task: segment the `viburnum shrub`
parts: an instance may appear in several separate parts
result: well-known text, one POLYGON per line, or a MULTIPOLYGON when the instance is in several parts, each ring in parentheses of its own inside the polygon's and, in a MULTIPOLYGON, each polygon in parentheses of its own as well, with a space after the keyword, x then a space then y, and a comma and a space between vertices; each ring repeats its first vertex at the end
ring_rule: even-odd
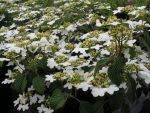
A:
MULTIPOLYGON (((106 113, 109 108, 109 113, 113 111, 113 113, 128 113, 133 110, 134 106, 138 105, 138 100, 143 93, 143 90, 149 90, 150 76, 150 13, 146 6, 125 5, 124 7, 120 7, 112 8, 110 4, 106 2, 101 2, 97 0, 46 0, 47 6, 42 6, 42 1, 35 0, 24 0, 24 2, 11 0, 0 2, 0 61, 1 69, 7 68, 6 78, 1 84, 10 84, 14 90, 18 92, 18 98, 13 102, 18 111, 24 111, 24 113, 62 113, 65 108, 70 109, 68 106, 74 106, 71 100, 74 100, 77 106, 75 106, 78 112, 83 113, 106 113)), ((144 98, 147 98, 146 93, 144 98)))

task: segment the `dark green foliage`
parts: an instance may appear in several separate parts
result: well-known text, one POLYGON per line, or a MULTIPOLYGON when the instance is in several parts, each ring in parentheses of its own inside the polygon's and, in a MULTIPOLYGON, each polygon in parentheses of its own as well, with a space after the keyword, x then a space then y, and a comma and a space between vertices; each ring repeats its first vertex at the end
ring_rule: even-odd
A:
POLYGON ((144 37, 141 37, 140 40, 140 46, 147 50, 148 51, 150 51, 150 35, 148 31, 147 31, 145 32, 144 33, 144 37))
POLYGON ((45 90, 45 83, 44 78, 43 78, 39 76, 38 76, 34 78, 33 79, 32 83, 34 88, 38 93, 43 94, 45 90))
POLYGON ((63 95, 65 94, 59 89, 55 89, 52 94, 53 95, 49 97, 47 103, 49 106, 56 110, 62 108, 66 102, 66 101, 68 97, 67 95, 63 95))
POLYGON ((118 84, 121 82, 121 74, 122 74, 125 63, 126 60, 125 59, 123 55, 121 55, 115 58, 114 59, 114 60, 108 70, 108 74, 110 78, 113 83, 118 84))
POLYGON ((134 79, 132 78, 130 74, 128 74, 127 77, 127 81, 128 79, 127 84, 128 89, 126 94, 130 102, 134 102, 136 98, 136 83, 134 79))
POLYGON ((19 74, 19 76, 18 74, 13 84, 12 85, 13 89, 19 92, 20 93, 25 91, 27 85, 27 81, 26 76, 22 75, 19 74))

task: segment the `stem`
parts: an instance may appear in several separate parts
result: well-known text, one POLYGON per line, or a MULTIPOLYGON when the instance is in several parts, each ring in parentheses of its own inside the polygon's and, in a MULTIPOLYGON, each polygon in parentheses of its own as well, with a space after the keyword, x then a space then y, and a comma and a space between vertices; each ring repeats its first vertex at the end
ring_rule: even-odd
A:
POLYGON ((80 103, 80 100, 74 96, 73 95, 69 95, 70 97, 76 100, 76 101, 80 103))

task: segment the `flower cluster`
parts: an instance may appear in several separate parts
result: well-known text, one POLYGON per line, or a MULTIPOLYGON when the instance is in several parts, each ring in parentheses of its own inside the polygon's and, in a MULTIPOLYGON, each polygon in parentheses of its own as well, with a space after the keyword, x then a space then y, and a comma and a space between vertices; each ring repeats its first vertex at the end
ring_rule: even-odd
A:
POLYGON ((61 87, 70 91, 75 89, 84 91, 90 91, 93 97, 102 97, 106 94, 112 95, 121 89, 128 90, 127 80, 129 75, 135 82, 138 87, 142 81, 148 84, 150 83, 150 58, 147 46, 146 47, 140 43, 145 37, 140 36, 150 29, 150 25, 148 19, 150 15, 145 6, 140 7, 132 6, 118 7, 116 10, 112 11, 109 4, 97 2, 90 2, 90 0, 55 0, 52 6, 44 7, 28 0, 22 3, 5 1, 0 3, 0 21, 3 25, 0 24, 0 62, 7 62, 7 67, 12 66, 13 68, 6 73, 7 78, 1 83, 6 84, 11 84, 17 89, 21 79, 23 86, 20 86, 22 91, 18 98, 14 103, 18 110, 22 110, 24 111, 29 109, 31 105, 38 104, 37 109, 39 113, 52 113, 53 111, 50 106, 46 105, 47 100, 48 98, 45 90, 49 91, 52 85, 61 83, 61 87), (124 13, 129 17, 124 19, 116 15, 124 13), (5 10, 5 12, 1 14, 1 10, 5 10), (37 83, 34 82, 36 77, 37 83), (116 74, 117 80, 115 77, 116 74))

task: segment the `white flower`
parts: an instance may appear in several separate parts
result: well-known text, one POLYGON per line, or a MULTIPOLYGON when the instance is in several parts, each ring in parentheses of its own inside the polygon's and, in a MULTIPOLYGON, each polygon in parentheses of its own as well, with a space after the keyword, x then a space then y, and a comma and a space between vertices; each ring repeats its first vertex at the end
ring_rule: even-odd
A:
POLYGON ((122 11, 124 7, 117 7, 117 10, 115 10, 114 9, 113 14, 121 13, 121 11, 122 11))
POLYGON ((101 50, 101 55, 110 55, 110 52, 108 50, 102 49, 101 50))
POLYGON ((126 44, 131 47, 134 46, 132 45, 136 42, 135 38, 134 40, 128 40, 126 44))
POLYGON ((0 62, 6 61, 10 61, 10 59, 4 58, 0 58, 0 62))
POLYGON ((106 73, 107 75, 108 69, 110 67, 102 67, 101 71, 100 69, 99 72, 100 73, 106 73))
POLYGON ((127 85, 124 81, 124 83, 121 83, 119 86, 119 88, 127 89, 127 85))
POLYGON ((59 65, 55 62, 54 58, 49 58, 47 61, 47 66, 51 68, 51 69, 58 66, 59 65))
POLYGON ((37 38, 36 34, 35 33, 31 33, 26 36, 30 38, 30 39, 34 39, 37 38))
POLYGON ((45 81, 49 81, 51 83, 55 81, 56 79, 53 78, 53 75, 46 75, 46 77, 45 81))
POLYGON ((53 113, 55 111, 53 109, 45 107, 43 104, 39 107, 37 107, 38 113, 53 113))
POLYGON ((16 80, 14 79, 4 79, 6 80, 2 81, 2 84, 9 84, 14 82, 16 80))
POLYGON ((64 86, 64 88, 72 89, 73 85, 70 83, 66 83, 64 86))
POLYGON ((106 33, 101 33, 98 38, 99 41, 103 41, 107 42, 111 40, 112 39, 109 35, 108 32, 104 32, 106 33))
POLYGON ((29 109, 29 104, 23 104, 25 105, 19 104, 19 105, 17 109, 17 110, 21 111, 19 110, 25 111, 29 109))
POLYGON ((103 46, 101 45, 97 45, 99 44, 96 45, 91 47, 93 49, 98 50, 103 46))
POLYGON ((92 87, 92 92, 91 92, 94 97, 103 96, 104 96, 105 93, 105 89, 103 88, 98 88, 94 87, 93 89, 92 87))
POLYGON ((77 89, 83 89, 81 90, 86 91, 92 86, 90 84, 86 82, 83 82, 77 85, 76 86, 77 89))
POLYGON ((107 88, 102 88, 94 87, 92 88, 92 92, 91 92, 94 97, 96 97, 101 96, 101 97, 105 95, 106 92, 112 95, 114 92, 119 90, 119 88, 115 85, 111 85, 107 88))
POLYGON ((76 25, 70 24, 72 25, 70 25, 65 29, 68 31, 75 31, 76 29, 76 25))
POLYGON ((89 49, 87 48, 83 48, 78 47, 74 48, 73 52, 78 53, 79 53, 79 52, 83 54, 87 52, 84 52, 89 49))
POLYGON ((150 83, 150 71, 146 70, 144 71, 139 71, 138 76, 143 79, 144 79, 145 83, 148 84, 150 83))
POLYGON ((30 105, 35 104, 36 103, 38 99, 37 100, 37 95, 35 93, 34 95, 29 97, 30 99, 30 105))
POLYGON ((125 49, 123 53, 125 58, 130 59, 129 48, 125 49))
POLYGON ((37 95, 38 99, 38 103, 42 103, 45 99, 45 95, 37 95))
POLYGON ((99 19, 96 19, 96 26, 98 27, 102 26, 102 25, 99 19))
POLYGON ((142 10, 146 8, 146 6, 140 6, 142 7, 137 7, 137 9, 142 10))

